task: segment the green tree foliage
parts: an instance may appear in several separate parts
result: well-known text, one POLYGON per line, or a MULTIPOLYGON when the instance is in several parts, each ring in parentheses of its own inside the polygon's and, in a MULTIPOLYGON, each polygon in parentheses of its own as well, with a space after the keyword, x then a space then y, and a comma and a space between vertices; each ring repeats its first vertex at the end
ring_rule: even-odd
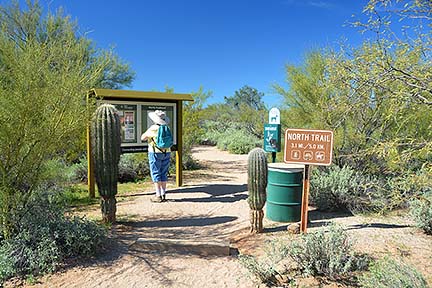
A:
POLYGON ((264 121, 267 114, 267 110, 262 99, 264 93, 260 92, 256 89, 246 85, 236 91, 232 97, 224 97, 226 105, 231 109, 231 120, 233 123, 237 123, 237 128, 244 129, 248 133, 260 139, 262 138, 264 121))
POLYGON ((192 159, 191 150, 193 145, 199 144, 204 137, 205 132, 204 130, 202 120, 203 122, 205 111, 204 106, 208 98, 211 97, 212 93, 211 91, 204 91, 204 87, 200 87, 198 91, 191 93, 194 100, 193 102, 185 101, 183 104, 183 146, 183 157, 184 155, 183 164, 184 168, 194 168, 196 165, 195 161, 192 159))
POLYGON ((85 104, 85 94, 91 88, 100 85, 107 87, 117 87, 130 82, 133 76, 126 65, 110 52, 98 50, 89 39, 79 36, 76 24, 60 13, 43 15, 41 7, 37 3, 33 4, 29 2, 26 10, 22 9, 16 1, 10 6, 0 8, 0 161, 0 232, 8 238, 15 228, 16 223, 10 223, 11 216, 16 210, 25 207, 27 200, 33 192, 46 182, 44 178, 47 162, 54 157, 62 157, 65 153, 82 148, 78 146, 80 137, 84 133, 90 114, 85 104))
POLYGON ((428 0, 370 0, 364 11, 369 17, 366 23, 358 21, 353 24, 362 28, 364 32, 371 32, 373 36, 373 40, 378 46, 383 55, 379 60, 374 62, 384 72, 381 76, 383 82, 392 81, 401 84, 400 86, 405 88, 398 91, 394 89, 393 93, 397 93, 399 97, 412 98, 410 100, 431 106, 432 104, 432 83, 431 85, 432 73, 431 67, 432 61, 432 39, 431 35, 432 21, 432 2, 428 0), (394 52, 400 53, 407 58, 415 58, 410 60, 416 61, 416 65, 407 65, 407 61, 395 61, 394 52))
POLYGON ((240 89, 235 92, 233 96, 228 97, 224 97, 226 104, 236 109, 240 109, 242 104, 249 106, 249 107, 258 111, 266 108, 262 100, 264 93, 260 92, 256 89, 252 87, 245 85, 240 89))
POLYGON ((432 168, 432 102, 431 20, 432 6, 431 1, 404 1, 378 0, 370 1, 364 11, 369 17, 367 23, 357 22, 353 24, 362 28, 366 36, 373 31, 372 37, 367 37, 359 47, 348 47, 342 46, 337 50, 328 49, 309 53, 301 66, 286 65, 287 90, 279 84, 274 87, 285 99, 286 109, 283 110, 283 126, 333 130, 335 135, 334 162, 341 167, 346 167, 362 174, 346 175, 349 185, 341 190, 338 182, 328 182, 332 177, 322 179, 321 185, 327 186, 349 210, 378 210, 383 211, 406 206, 408 199, 421 195, 425 190, 421 180, 425 174, 430 179, 432 168), (396 30, 402 26, 392 24, 395 18, 404 22, 403 31, 396 30))
POLYGON ((204 87, 200 87, 198 91, 191 93, 194 101, 185 101, 183 105, 183 118, 184 126, 183 130, 184 136, 183 142, 185 147, 189 147, 194 144, 199 144, 199 140, 203 138, 204 132, 202 122, 205 117, 205 111, 204 106, 208 98, 211 97, 212 93, 211 91, 204 91, 204 87))
POLYGON ((286 89, 280 85, 273 86, 277 92, 284 97, 287 108, 283 112, 282 125, 286 127, 299 128, 299 127, 308 128, 328 128, 331 124, 331 113, 329 113, 333 108, 330 103, 326 103, 330 97, 329 88, 323 85, 327 82, 325 78, 326 72, 326 57, 320 52, 316 51, 308 54, 303 65, 299 67, 292 65, 286 65, 286 80, 290 88, 286 89))
POLYGON ((335 133, 335 162, 341 166, 348 164, 356 169, 360 167, 374 174, 399 174, 411 170, 416 170, 430 164, 432 143, 432 117, 430 100, 432 99, 432 77, 430 29, 419 30, 423 27, 431 27, 430 15, 432 11, 430 1, 371 1, 365 10, 370 16, 368 23, 354 23, 370 31, 374 31, 376 38, 366 39, 360 47, 348 49, 344 47, 338 51, 319 51, 310 53, 301 67, 289 65, 286 69, 289 89, 285 89, 279 85, 274 88, 285 98, 290 117, 284 117, 286 126, 296 127, 332 129, 335 133), (389 16, 380 17, 378 10, 391 14, 397 12, 401 17, 409 18, 411 25, 421 20, 423 25, 412 26, 416 33, 404 34, 399 31, 393 32, 389 16), (395 38, 395 34, 402 37, 395 38), (404 40, 403 35, 408 35, 404 40))
POLYGON ((218 103, 207 106, 205 110, 203 126, 205 127, 205 137, 212 142, 218 145, 220 148, 228 150, 233 153, 242 154, 248 153, 252 149, 256 147, 261 141, 263 137, 263 128, 267 114, 267 110, 262 99, 264 94, 249 86, 245 86, 237 91, 230 97, 225 97, 225 103, 218 103))

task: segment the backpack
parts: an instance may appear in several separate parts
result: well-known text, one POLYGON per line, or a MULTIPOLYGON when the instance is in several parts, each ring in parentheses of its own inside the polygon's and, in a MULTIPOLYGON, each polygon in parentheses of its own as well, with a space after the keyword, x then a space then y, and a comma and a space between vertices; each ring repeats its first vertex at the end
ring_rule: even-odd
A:
POLYGON ((156 138, 154 140, 156 147, 162 149, 167 149, 171 147, 173 143, 173 139, 172 134, 170 128, 166 125, 159 125, 156 138))

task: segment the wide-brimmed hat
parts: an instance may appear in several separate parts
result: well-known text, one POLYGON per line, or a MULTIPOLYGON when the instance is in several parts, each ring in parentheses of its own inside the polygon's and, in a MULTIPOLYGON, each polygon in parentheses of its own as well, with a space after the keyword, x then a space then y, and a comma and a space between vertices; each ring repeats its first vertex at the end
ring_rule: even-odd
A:
POLYGON ((167 125, 169 122, 169 118, 164 111, 160 110, 155 110, 154 112, 150 112, 148 115, 151 120, 156 124, 163 125, 167 125))

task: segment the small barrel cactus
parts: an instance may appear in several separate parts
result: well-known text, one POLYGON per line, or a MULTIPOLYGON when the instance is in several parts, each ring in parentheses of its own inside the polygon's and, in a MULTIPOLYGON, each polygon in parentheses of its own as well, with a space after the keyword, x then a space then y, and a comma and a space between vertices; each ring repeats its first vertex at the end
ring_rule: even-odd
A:
POLYGON ((267 159, 266 154, 264 150, 260 148, 256 148, 251 150, 248 156, 248 192, 249 190, 248 202, 251 210, 250 213, 250 217, 251 227, 250 232, 254 233, 258 233, 262 232, 263 228, 263 212, 262 208, 264 207, 266 200, 266 196, 267 178, 268 172, 267 159))
POLYGON ((101 199, 101 208, 103 221, 106 222, 114 223, 116 218, 116 201, 115 196, 117 193, 118 166, 120 158, 121 150, 120 118, 117 110, 113 105, 105 104, 101 104, 97 109, 95 113, 95 118, 93 124, 93 154, 95 162, 95 176, 98 189, 101 199))

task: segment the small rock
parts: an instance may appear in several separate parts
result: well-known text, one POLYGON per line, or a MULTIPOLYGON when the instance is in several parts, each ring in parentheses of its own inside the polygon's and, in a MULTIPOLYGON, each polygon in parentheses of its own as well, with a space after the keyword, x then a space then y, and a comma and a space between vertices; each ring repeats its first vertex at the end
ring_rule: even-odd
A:
POLYGON ((298 223, 295 223, 288 225, 287 230, 289 233, 294 234, 300 234, 300 224, 298 223))

